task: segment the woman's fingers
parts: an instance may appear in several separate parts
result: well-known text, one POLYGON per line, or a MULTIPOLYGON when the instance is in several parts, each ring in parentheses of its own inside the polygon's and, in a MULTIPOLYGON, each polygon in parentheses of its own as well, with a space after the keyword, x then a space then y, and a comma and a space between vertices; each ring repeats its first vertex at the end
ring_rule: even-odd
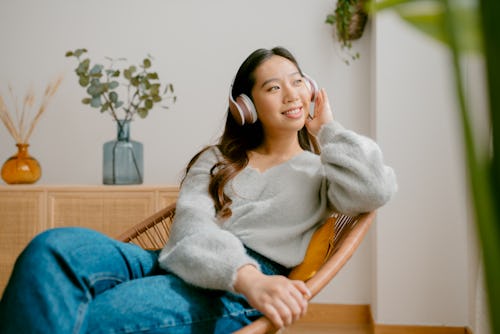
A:
POLYGON ((272 316, 268 316, 270 319, 277 327, 288 326, 301 317, 306 313, 308 304, 308 298, 310 297, 310 293, 306 285, 301 281, 288 281, 285 288, 278 295, 274 297, 269 305, 272 316))
POLYGON ((308 130, 312 135, 317 136, 320 129, 323 124, 333 121, 333 116, 331 110, 329 100, 325 90, 321 89, 316 99, 314 107, 314 113, 313 117, 306 120, 306 126, 308 130))

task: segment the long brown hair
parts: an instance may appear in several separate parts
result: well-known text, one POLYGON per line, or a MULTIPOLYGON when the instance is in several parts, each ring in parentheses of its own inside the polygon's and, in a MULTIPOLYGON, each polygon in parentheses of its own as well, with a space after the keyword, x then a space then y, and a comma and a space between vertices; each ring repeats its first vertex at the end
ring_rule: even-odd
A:
MULTIPOLYGON (((208 190, 214 202, 217 215, 220 218, 225 219, 229 218, 232 214, 230 207, 232 200, 227 195, 224 190, 225 185, 249 164, 248 152, 258 147, 264 141, 264 134, 262 125, 259 120, 252 124, 248 124, 241 126, 236 122, 228 109, 225 127, 224 131, 216 146, 222 154, 223 159, 217 162, 211 169, 211 178, 208 190)), ((245 94, 252 98, 251 92, 255 82, 255 78, 254 73, 256 68, 266 60, 275 55, 283 57, 295 64, 301 74, 303 74, 295 58, 289 51, 282 47, 276 47, 272 49, 259 49, 250 54, 240 67, 233 82, 231 93, 234 99, 241 94, 245 94)), ((310 136, 305 126, 298 133, 299 143, 302 149, 314 152, 319 154, 319 147, 314 137, 310 136)), ((214 144, 203 149, 194 156, 186 167, 186 176, 192 166, 202 153, 214 146, 214 144)))

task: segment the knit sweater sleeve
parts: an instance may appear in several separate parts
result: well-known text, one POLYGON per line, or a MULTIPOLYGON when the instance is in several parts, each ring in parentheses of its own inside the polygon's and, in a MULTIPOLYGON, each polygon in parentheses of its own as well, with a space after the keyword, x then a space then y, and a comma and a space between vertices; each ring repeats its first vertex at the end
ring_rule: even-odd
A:
POLYGON ((344 214, 353 215, 374 210, 386 203, 397 190, 396 178, 393 169, 384 164, 382 153, 378 145, 371 139, 344 128, 338 122, 334 121, 323 125, 318 135, 321 148, 321 160, 324 166, 327 182, 327 190, 328 198, 333 209, 344 214))
POLYGON ((233 291, 233 287, 237 271, 240 267, 246 264, 251 264, 259 268, 258 263, 248 255, 241 241, 230 232, 221 228, 215 216, 215 209, 211 198, 208 192, 208 186, 210 178, 210 171, 217 160, 217 150, 212 148, 202 154, 191 168, 182 185, 176 205, 176 212, 169 240, 161 252, 159 258, 159 266, 174 273, 187 282, 203 288, 233 291))

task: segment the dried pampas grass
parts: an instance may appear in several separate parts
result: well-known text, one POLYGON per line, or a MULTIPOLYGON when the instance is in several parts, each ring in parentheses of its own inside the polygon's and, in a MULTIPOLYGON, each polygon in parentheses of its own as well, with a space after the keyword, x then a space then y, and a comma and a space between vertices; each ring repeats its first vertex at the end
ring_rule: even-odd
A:
POLYGON ((35 127, 43 113, 47 110, 47 105, 58 89, 62 80, 61 76, 48 84, 46 88, 41 103, 33 118, 33 108, 35 104, 35 96, 33 88, 28 91, 23 100, 21 108, 18 107, 18 101, 16 96, 13 91, 12 87, 9 86, 9 92, 14 104, 15 112, 13 117, 9 111, 6 104, 2 96, 0 94, 0 118, 3 123, 17 144, 27 144, 33 132, 35 127))

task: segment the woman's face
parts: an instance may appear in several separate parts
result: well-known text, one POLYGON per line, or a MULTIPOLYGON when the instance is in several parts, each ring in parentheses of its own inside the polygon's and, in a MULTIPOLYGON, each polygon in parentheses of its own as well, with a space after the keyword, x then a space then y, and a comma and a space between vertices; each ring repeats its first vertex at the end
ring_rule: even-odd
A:
POLYGON ((309 106, 311 97, 311 93, 305 83, 305 80, 294 63, 283 57, 274 55, 258 66, 254 72, 255 79, 255 83, 252 89, 252 97, 259 119, 267 133, 270 131, 299 131, 304 126, 306 118, 309 114, 309 106))

